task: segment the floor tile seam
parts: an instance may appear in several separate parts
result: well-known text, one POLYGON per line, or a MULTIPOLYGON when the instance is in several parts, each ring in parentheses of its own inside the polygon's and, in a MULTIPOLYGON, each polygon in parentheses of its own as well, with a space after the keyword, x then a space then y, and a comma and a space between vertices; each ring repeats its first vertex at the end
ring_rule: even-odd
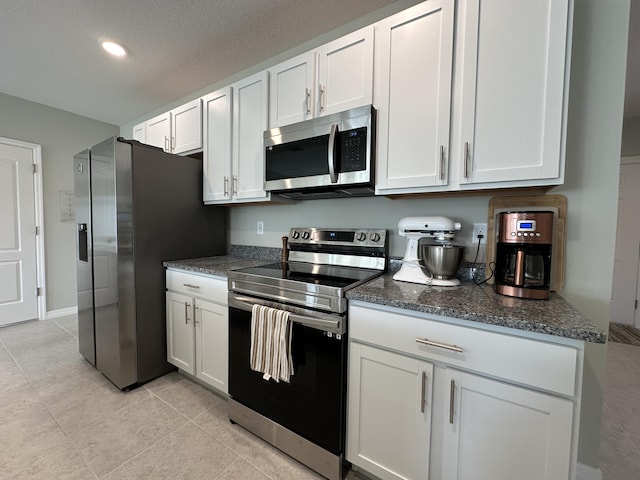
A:
MULTIPOLYGON (((264 475, 270 480, 277 480, 279 479, 273 477, 266 472, 262 470, 259 466, 254 463, 247 457, 245 455, 249 453, 250 450, 246 450, 248 451, 241 455, 241 458, 246 462, 257 470, 264 475)), ((289 457, 293 459, 292 460, 297 462, 298 461, 292 458, 294 457, 289 457)))
POLYGON ((216 476, 213 480, 217 480, 221 478, 224 473, 228 471, 230 467, 242 460, 242 458, 238 455, 236 459, 235 459, 227 466, 220 472, 216 476))
POLYGON ((79 338, 75 335, 62 325, 58 323, 54 318, 52 321, 65 332, 69 334, 72 337, 76 339, 79 338))
MULTIPOLYGON (((159 396, 154 392, 150 392, 152 396, 156 397, 159 400, 164 403, 186 419, 188 421, 193 420, 170 403, 159 396)), ((197 416, 201 414, 196 415, 197 416)))
POLYGON ((163 435, 153 442, 147 447, 140 451, 140 452, 116 467, 112 470, 103 474, 100 478, 99 476, 98 479, 107 477, 126 465, 132 462, 139 457, 149 450, 153 448, 158 444, 165 439, 190 423, 190 421, 187 417, 187 421, 186 421, 170 431, 163 435))
MULTIPOLYGON (((206 429, 194 420, 199 417, 210 409, 208 409, 203 412, 192 419, 189 419, 190 422, 213 439, 232 452, 240 459, 243 455, 239 452, 238 452, 225 442, 214 434, 206 429)), ((210 407, 213 408, 215 407, 210 407)))

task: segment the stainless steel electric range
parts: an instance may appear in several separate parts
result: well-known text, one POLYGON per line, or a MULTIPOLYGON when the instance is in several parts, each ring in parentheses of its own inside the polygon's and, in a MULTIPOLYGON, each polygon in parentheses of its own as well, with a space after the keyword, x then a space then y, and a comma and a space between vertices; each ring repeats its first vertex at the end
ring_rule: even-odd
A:
POLYGON ((345 455, 347 344, 348 324, 346 291, 385 273, 388 266, 388 238, 386 230, 362 229, 292 228, 290 232, 288 261, 237 270, 229 272, 229 418, 324 476, 332 480, 342 479, 346 468, 345 455), (293 359, 294 373, 289 383, 263 379, 263 374, 250 369, 251 327, 252 308, 255 303, 290 312, 289 319, 293 323, 291 350, 293 359))

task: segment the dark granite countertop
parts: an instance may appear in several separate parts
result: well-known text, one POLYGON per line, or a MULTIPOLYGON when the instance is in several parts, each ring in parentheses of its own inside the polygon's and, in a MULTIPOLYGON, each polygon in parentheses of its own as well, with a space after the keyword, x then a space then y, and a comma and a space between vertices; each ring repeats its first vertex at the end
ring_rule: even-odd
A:
MULTIPOLYGON (((417 312, 505 327, 531 332, 547 334, 595 343, 605 343, 607 338, 606 333, 594 325, 560 295, 553 293, 548 301, 519 299, 496 294, 490 285, 477 286, 471 281, 463 281, 461 285, 456 287, 437 287, 393 281, 391 272, 348 291, 346 295, 348 299, 417 312)), ((261 250, 256 253, 256 258, 240 257, 229 255, 163 262, 165 267, 197 273, 227 278, 229 270, 261 265, 274 260, 268 250, 266 258, 261 250)))
POLYGON ((514 298, 496 294, 490 285, 477 285, 471 281, 467 281, 456 287, 437 287, 394 281, 390 272, 347 292, 347 299, 458 319, 575 339, 595 343, 606 343, 607 333, 594 325, 560 295, 552 292, 550 300, 529 300, 514 298))
POLYGON ((162 262, 165 267, 195 273, 217 276, 227 278, 229 270, 262 265, 266 263, 264 259, 240 258, 228 255, 219 256, 180 260, 162 262))

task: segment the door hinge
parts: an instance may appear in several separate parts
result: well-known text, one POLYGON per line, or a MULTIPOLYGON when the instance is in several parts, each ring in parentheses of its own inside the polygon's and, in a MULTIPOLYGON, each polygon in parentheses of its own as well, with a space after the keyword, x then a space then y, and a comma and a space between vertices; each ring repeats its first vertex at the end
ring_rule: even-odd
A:
POLYGON ((39 287, 37 287, 36 291, 36 295, 39 296, 41 296, 41 288, 39 287))
POLYGON ((35 235, 39 235, 39 227, 37 226, 35 226, 35 235))
POLYGON ((636 298, 635 303, 635 307, 634 307, 636 311, 638 308, 638 301, 636 298))
POLYGON ((33 173, 35 174, 37 171, 37 166, 36 164, 32 164, 33 173))

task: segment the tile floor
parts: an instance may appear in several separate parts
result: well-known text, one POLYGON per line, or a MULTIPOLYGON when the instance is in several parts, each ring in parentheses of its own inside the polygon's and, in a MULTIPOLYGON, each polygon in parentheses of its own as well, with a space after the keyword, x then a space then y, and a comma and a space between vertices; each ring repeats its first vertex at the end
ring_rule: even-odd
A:
MULTIPOLYGON (((301 480, 322 478, 227 420, 225 399, 173 372, 128 393, 120 392, 77 353, 77 322, 74 316, 0 328, 0 479, 54 479, 87 480, 142 479, 301 480)), ((640 405, 630 399, 640 399, 640 348, 611 343, 609 349, 610 360, 609 381, 605 396, 601 465, 605 480, 640 479, 640 405)), ((349 479, 362 478, 351 471, 349 479)))

